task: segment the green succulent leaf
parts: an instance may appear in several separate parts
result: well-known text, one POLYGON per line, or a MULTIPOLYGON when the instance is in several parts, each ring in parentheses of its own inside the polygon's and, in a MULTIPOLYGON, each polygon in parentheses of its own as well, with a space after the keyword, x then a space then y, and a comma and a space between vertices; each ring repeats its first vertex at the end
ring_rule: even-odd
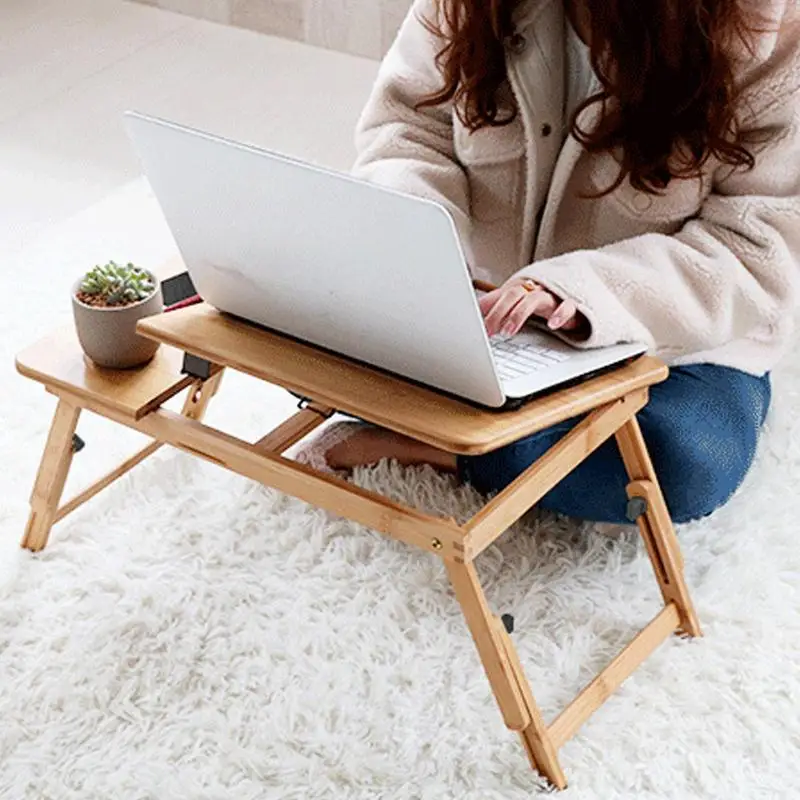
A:
POLYGON ((129 262, 124 266, 112 260, 102 265, 96 265, 94 269, 87 273, 80 285, 80 290, 85 293, 104 297, 107 304, 114 305, 141 301, 150 296, 156 288, 156 284, 147 271, 129 262))

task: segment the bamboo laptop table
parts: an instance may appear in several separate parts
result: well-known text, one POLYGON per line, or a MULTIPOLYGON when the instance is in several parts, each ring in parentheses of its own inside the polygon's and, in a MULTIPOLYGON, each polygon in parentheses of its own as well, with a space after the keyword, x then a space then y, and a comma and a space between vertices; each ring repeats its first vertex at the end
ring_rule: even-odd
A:
POLYGON ((559 789, 567 786, 557 751, 648 656, 674 632, 697 637, 701 631, 685 583, 679 546, 635 415, 648 401, 648 387, 667 378, 667 368, 655 358, 643 357, 615 371, 531 402, 513 413, 485 411, 358 364, 227 317, 201 304, 140 321, 139 332, 164 344, 151 364, 136 370, 101 370, 84 358, 73 331, 59 331, 17 357, 18 370, 57 396, 58 403, 31 498, 31 511, 22 545, 36 552, 44 548, 53 525, 166 443, 434 554, 443 560, 507 728, 518 732, 531 765, 559 789), (474 560, 554 486, 610 436, 615 436, 629 476, 629 516, 636 520, 663 595, 664 608, 552 723, 546 723, 535 701, 511 638, 512 618, 492 613, 476 573, 474 560), (324 422, 335 411, 345 412, 456 454, 481 454, 569 418, 586 415, 572 431, 465 524, 430 516, 283 457, 285 451, 324 422), (239 370, 292 391, 306 399, 301 410, 258 441, 248 443, 202 423, 202 418, 226 368, 239 370), (62 506, 61 497, 73 454, 84 445, 74 431, 84 409, 151 436, 153 442, 62 506), (205 359, 211 366, 206 379, 180 373, 183 352, 205 359), (162 407, 162 403, 185 390, 187 394, 181 414, 162 407))

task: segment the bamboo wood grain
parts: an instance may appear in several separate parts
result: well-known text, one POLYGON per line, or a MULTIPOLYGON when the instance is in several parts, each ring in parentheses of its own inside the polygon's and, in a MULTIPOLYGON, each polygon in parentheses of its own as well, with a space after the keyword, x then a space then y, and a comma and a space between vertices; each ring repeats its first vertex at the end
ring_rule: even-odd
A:
POLYGON ((665 542, 657 536, 651 519, 654 512, 652 504, 658 502, 657 493, 651 481, 634 481, 627 485, 626 491, 630 499, 636 497, 645 499, 648 505, 648 512, 636 522, 640 523, 640 532, 647 545, 657 578, 665 593, 664 598, 666 603, 674 599, 679 602, 673 595, 670 577, 672 571, 681 569, 680 563, 676 558, 672 547, 665 546, 665 542))
POLYGON ((664 535, 664 530, 672 530, 672 524, 669 518, 657 485, 649 481, 634 481, 627 487, 628 497, 644 497, 648 502, 648 512, 638 519, 640 533, 647 547, 665 602, 675 602, 681 616, 681 630, 692 637, 702 636, 702 632, 685 579, 681 561, 676 556, 677 541, 674 545, 670 538, 664 535), (665 516, 669 528, 664 527, 665 516))
POLYGON ((136 374, 94 370, 83 358, 76 342, 51 337, 20 356, 17 368, 60 397, 31 500, 32 510, 23 544, 35 550, 45 546, 51 525, 166 443, 442 557, 507 727, 518 732, 531 765, 561 789, 567 782, 558 760, 558 749, 665 638, 680 627, 696 636, 700 631, 683 577, 680 549, 634 414, 646 403, 649 386, 666 378, 667 370, 659 361, 645 357, 610 374, 530 403, 520 411, 497 413, 476 408, 371 369, 228 318, 200 305, 140 322, 142 333, 212 361, 214 376, 203 383, 178 374, 180 352, 161 347, 162 358, 136 374), (535 701, 512 640, 499 618, 491 613, 471 560, 600 444, 615 433, 630 479, 628 495, 647 498, 649 511, 638 522, 664 594, 666 607, 580 694, 548 728, 535 701), (281 457, 280 453, 318 426, 334 407, 452 452, 481 453, 580 414, 594 412, 461 529, 453 520, 435 518, 281 457), (313 403, 252 445, 201 423, 203 416, 227 365, 314 399, 313 403), (154 441, 58 510, 72 455, 72 436, 82 407, 153 437, 154 441), (190 387, 180 415, 159 407, 164 400, 190 387))
POLYGON ((494 498, 469 520, 464 527, 467 532, 466 549, 466 559, 470 561, 487 548, 505 531, 624 424, 634 414, 646 405, 648 393, 646 389, 641 389, 594 411, 494 498))
POLYGON ((524 702, 522 693, 505 649, 494 624, 494 618, 488 607, 473 564, 458 564, 445 562, 450 580, 474 641, 506 726, 512 730, 521 731, 529 726, 531 719, 524 702))
POLYGON ((211 400, 218 392, 224 373, 224 367, 217 365, 212 365, 212 373, 210 377, 204 380, 196 379, 191 385, 182 409, 181 414, 190 419, 201 421, 205 415, 211 400))
POLYGON ((31 510, 21 546, 37 552, 46 546, 51 528, 57 511, 73 456, 72 439, 80 414, 80 409, 77 403, 64 399, 60 399, 55 412, 30 500, 31 510))
POLYGON ((662 561, 672 561, 671 569, 683 570, 684 563, 677 536, 662 495, 657 484, 648 479, 632 481, 627 487, 628 498, 639 497, 643 498, 647 501, 648 513, 654 518, 651 527, 655 527, 666 535, 661 538, 657 538, 662 561))
POLYGON ((685 581, 682 556, 674 528, 637 420, 634 416, 615 434, 624 464, 631 481, 627 490, 629 497, 640 496, 647 500, 647 512, 638 519, 639 530, 652 562, 665 602, 675 602, 681 617, 681 629, 690 636, 702 636, 702 631, 685 581))
POLYGON ((494 621, 496 634, 502 643, 521 694, 530 719, 528 726, 519 732, 524 747, 533 767, 547 778, 553 786, 562 790, 567 788, 567 781, 558 758, 558 749, 555 745, 539 708, 534 698, 512 639, 506 630, 501 618, 495 616, 494 621))
POLYGON ((161 347, 152 361, 142 367, 128 370, 115 370, 99 368, 83 355, 74 328, 70 326, 50 335, 21 353, 16 360, 17 370, 23 375, 44 384, 52 391, 64 390, 79 398, 95 398, 134 418, 138 419, 188 387, 194 380, 189 376, 180 374, 183 353, 169 347, 161 347))
POLYGON ((318 473, 309 467, 257 449, 249 443, 166 409, 159 409, 137 421, 111 407, 105 407, 96 400, 84 400, 84 407, 129 427, 237 473, 336 514, 448 559, 463 560, 463 533, 454 521, 430 516, 406 507, 335 477, 318 473))
MULTIPOLYGON (((154 441, 148 444, 105 475, 93 483, 59 508, 54 517, 52 524, 58 522, 95 496, 163 446, 163 442, 154 441)), ((196 380, 190 387, 181 413, 192 419, 202 419, 207 409, 208 404, 218 389, 223 372, 219 371, 205 382, 196 380)))
POLYGON ((656 504, 661 523, 679 564, 683 568, 683 559, 680 546, 662 494, 660 490, 660 485, 638 422, 634 421, 635 423, 620 430, 616 438, 621 455, 625 464, 627 473, 632 481, 649 481, 653 483, 660 498, 656 504))
POLYGON ((257 441, 254 445, 256 449, 274 453, 281 454, 324 423, 333 410, 323 406, 311 405, 295 414, 272 431, 257 441))
POLYGON ((303 344, 224 315, 204 303, 140 321, 137 329, 143 335, 281 386, 325 405, 393 430, 452 453, 473 454, 485 453, 530 434, 608 403, 628 393, 664 380, 669 372, 657 359, 643 357, 610 373, 532 401, 516 412, 497 412, 479 408, 314 347, 303 344))
POLYGON ((163 446, 163 442, 151 442, 101 478, 94 482, 59 508, 53 519, 53 524, 61 520, 132 469, 163 446))
POLYGON ((549 728, 550 736, 554 745, 558 749, 574 735, 591 715, 598 709, 643 662, 654 650, 676 631, 680 624, 680 614, 675 604, 671 603, 663 609, 603 671, 599 673, 568 707, 559 715, 549 728))

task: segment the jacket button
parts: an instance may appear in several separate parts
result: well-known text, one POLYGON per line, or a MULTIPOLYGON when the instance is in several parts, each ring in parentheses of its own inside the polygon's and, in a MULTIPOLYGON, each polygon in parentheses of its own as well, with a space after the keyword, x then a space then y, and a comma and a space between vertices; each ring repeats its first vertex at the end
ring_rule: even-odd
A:
POLYGON ((642 192, 638 192, 634 196, 633 203, 635 210, 641 213, 648 211, 653 206, 653 199, 650 194, 642 192))
POLYGON ((553 130, 552 125, 546 123, 541 126, 541 133, 543 137, 548 137, 552 134, 553 130))
POLYGON ((519 54, 523 53, 527 46, 527 39, 523 34, 515 33, 508 38, 507 45, 509 50, 515 54, 519 55, 519 54))

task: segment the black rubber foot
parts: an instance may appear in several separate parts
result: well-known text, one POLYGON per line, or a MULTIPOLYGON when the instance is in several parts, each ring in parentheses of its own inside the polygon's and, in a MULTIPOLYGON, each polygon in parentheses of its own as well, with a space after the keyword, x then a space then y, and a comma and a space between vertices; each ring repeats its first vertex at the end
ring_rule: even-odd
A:
POLYGON ((79 453, 85 446, 85 441, 81 439, 81 437, 76 434, 73 434, 72 439, 72 453, 79 453))
POLYGON ((629 499, 626 509, 626 517, 631 523, 635 523, 638 519, 638 518, 646 513, 648 509, 648 505, 646 499, 641 497, 634 497, 629 499))
POLYGON ((501 620, 503 623, 507 633, 509 634, 513 633, 514 629, 514 617, 510 614, 504 614, 501 616, 501 620))

